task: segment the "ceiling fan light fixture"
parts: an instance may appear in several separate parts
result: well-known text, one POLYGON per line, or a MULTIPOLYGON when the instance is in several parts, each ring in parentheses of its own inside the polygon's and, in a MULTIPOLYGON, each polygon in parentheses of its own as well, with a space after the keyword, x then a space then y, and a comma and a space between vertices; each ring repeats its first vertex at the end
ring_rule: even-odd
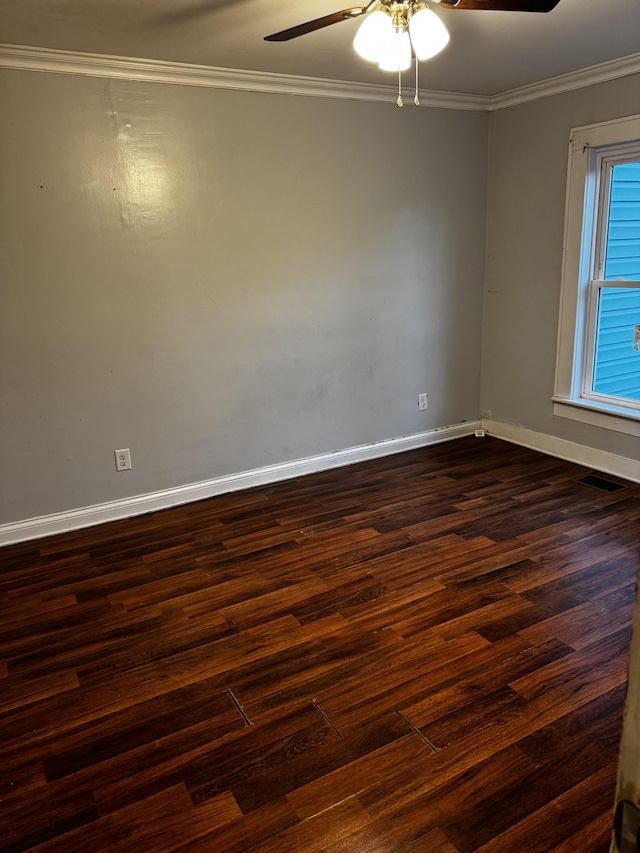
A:
MULTIPOLYGON (((364 16, 354 39, 354 48, 360 57, 368 61, 377 62, 381 70, 397 72, 399 89, 397 104, 402 107, 402 72, 410 67, 413 54, 415 57, 415 106, 419 105, 419 86, 418 73, 419 61, 434 57, 447 45, 450 39, 448 31, 438 16, 429 7, 426 0, 369 0, 366 5, 346 8, 265 37, 266 41, 287 41, 341 22, 364 16)), ((560 0, 432 0, 437 4, 449 9, 536 12, 541 13, 550 12, 560 0)))
POLYGON ((383 53, 382 45, 391 32, 391 18, 387 11, 380 8, 367 14, 357 30, 353 45, 355 50, 363 59, 374 62, 379 62, 383 53))
POLYGON ((412 52, 410 36, 407 30, 398 30, 390 29, 388 35, 386 36, 382 46, 383 51, 378 63, 381 70, 398 72, 408 69, 411 64, 411 58, 412 52))
POLYGON ((414 51, 419 60, 424 60, 432 57, 439 53, 449 42, 450 36, 445 26, 437 15, 423 2, 414 7, 414 11, 409 20, 409 32, 414 51))

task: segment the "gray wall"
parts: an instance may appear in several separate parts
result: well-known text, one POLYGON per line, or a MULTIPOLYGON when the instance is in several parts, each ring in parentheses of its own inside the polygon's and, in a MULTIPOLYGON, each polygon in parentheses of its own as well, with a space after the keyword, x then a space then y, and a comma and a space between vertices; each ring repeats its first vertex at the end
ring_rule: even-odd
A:
POLYGON ((569 134, 570 128, 640 113, 640 74, 497 111, 491 115, 487 254, 483 338, 481 406, 484 416, 638 460, 640 456, 640 443, 637 438, 553 416, 552 409, 561 274, 569 134))
POLYGON ((163 489, 452 424, 479 416, 480 348, 486 205, 487 115, 474 113, 295 97, 5 70, 0 73, 0 497, 0 524, 163 489), (116 474, 112 450, 131 447, 134 470, 116 474), (429 392, 429 410, 419 413, 415 400, 421 391, 429 392))

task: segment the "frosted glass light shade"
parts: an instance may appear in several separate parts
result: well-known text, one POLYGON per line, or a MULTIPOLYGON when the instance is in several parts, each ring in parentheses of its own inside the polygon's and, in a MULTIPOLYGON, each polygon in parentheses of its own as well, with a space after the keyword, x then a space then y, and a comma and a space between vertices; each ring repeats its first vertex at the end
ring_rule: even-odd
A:
POLYGON ((392 31, 390 17, 385 11, 377 10, 367 14, 357 30, 353 45, 357 53, 365 60, 379 62, 382 54, 382 44, 392 31))
POLYGON ((411 16, 409 23, 410 38, 416 55, 419 60, 424 60, 434 56, 446 46, 450 37, 446 28, 438 16, 428 8, 423 8, 411 16))
POLYGON ((385 71, 402 71, 408 69, 411 64, 411 43, 409 34, 406 30, 397 32, 390 27, 389 35, 385 40, 383 46, 383 52, 379 62, 379 67, 385 71))

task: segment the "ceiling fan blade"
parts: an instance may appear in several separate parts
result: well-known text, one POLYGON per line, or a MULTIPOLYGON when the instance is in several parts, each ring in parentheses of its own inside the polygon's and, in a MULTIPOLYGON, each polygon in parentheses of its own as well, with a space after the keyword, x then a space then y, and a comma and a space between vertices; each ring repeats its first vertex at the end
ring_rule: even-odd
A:
POLYGON ((265 37, 265 41, 286 41, 331 25, 342 21, 357 17, 362 14, 367 8, 366 6, 347 8, 322 17, 321 17, 265 37))
POLYGON ((509 11, 538 12, 545 13, 551 11, 557 4, 560 0, 456 0, 435 0, 440 3, 442 8, 448 8, 466 10, 486 10, 509 11))

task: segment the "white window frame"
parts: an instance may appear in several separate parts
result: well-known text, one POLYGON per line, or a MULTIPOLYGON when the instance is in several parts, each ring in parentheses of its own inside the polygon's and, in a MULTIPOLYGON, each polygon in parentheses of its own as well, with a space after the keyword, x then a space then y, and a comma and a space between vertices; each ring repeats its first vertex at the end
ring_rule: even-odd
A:
POLYGON ((599 294, 603 288, 640 287, 640 281, 602 281, 609 205, 609 190, 612 166, 627 161, 637 161, 640 157, 640 115, 572 130, 570 139, 560 311, 553 411, 556 415, 640 437, 640 406, 633 401, 595 393, 591 390, 596 320, 599 294))

